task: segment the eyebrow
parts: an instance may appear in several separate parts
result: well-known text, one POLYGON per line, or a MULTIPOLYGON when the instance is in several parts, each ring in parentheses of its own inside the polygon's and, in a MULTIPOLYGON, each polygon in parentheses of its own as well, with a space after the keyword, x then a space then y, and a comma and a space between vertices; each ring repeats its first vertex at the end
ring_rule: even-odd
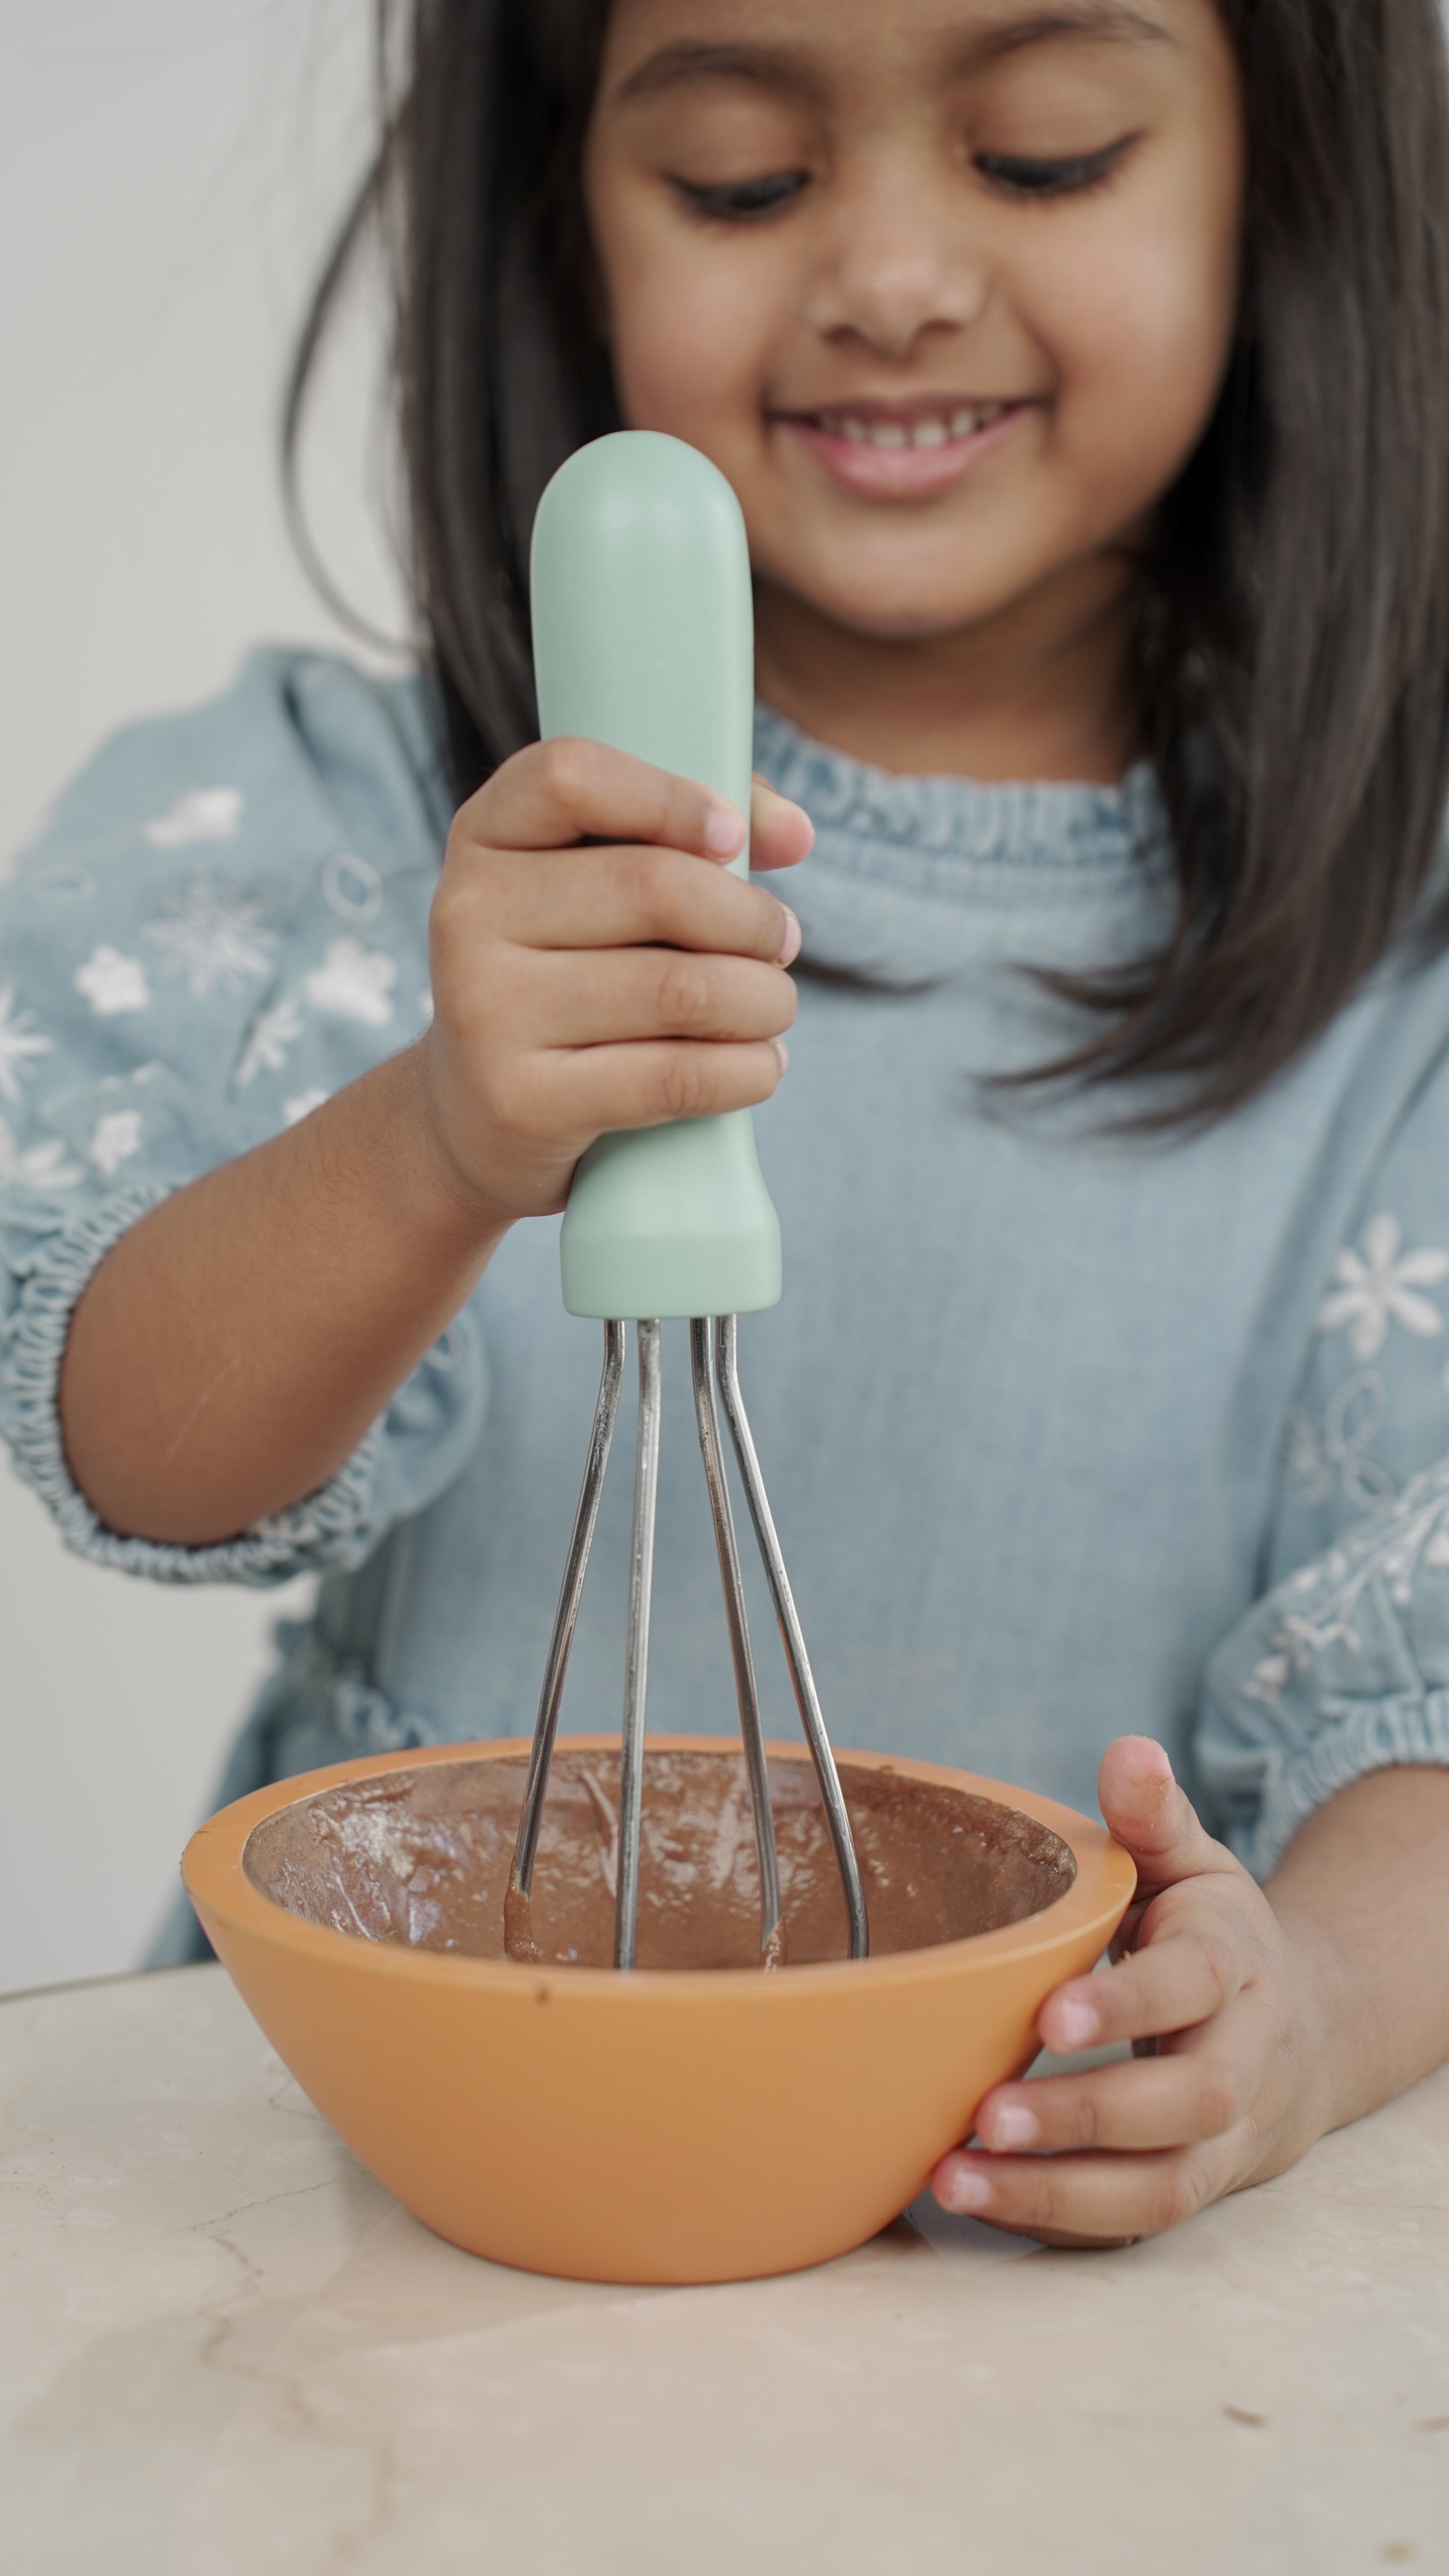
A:
MULTIPOLYGON (((1102 4, 1095 0, 1063 0, 1065 4, 1006 14, 976 27, 950 48, 947 61, 956 69, 973 68, 1043 44, 1072 40, 1127 45, 1177 42, 1168 28, 1135 8, 1102 4)), ((792 91, 817 101, 824 95, 824 83, 807 56, 785 46, 681 41, 661 47, 634 68, 615 93, 618 103, 634 102, 704 78, 734 79, 792 91)))
POLYGON ((1068 0, 1066 5, 1042 8, 1022 14, 1004 15, 970 34, 954 54, 958 63, 997 59, 1035 45, 1073 39, 1113 44, 1177 43, 1173 33, 1159 21, 1134 8, 1094 4, 1094 0, 1085 0, 1077 7, 1068 0))
POLYGON ((685 41, 664 46, 645 59, 620 85, 615 97, 622 103, 657 95, 672 87, 711 77, 751 81, 764 86, 788 88, 815 99, 823 95, 823 85, 806 58, 788 48, 761 45, 692 43, 685 41))

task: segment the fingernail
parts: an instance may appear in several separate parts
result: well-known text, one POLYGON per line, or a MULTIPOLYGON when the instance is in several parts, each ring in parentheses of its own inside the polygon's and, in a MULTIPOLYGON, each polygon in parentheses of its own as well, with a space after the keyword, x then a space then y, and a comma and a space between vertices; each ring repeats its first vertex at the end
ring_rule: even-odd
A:
POLYGON ((789 1051, 783 1040, 777 1038, 771 1041, 780 1060, 782 1076, 788 1070, 790 1062, 789 1051))
POLYGON ((783 944, 777 962, 783 967, 788 967, 800 953, 803 936, 798 918, 789 908, 785 907, 787 924, 783 944))
POLYGON ((983 2142, 995 2151, 1028 2147, 1037 2141, 1039 2134, 1039 2122, 1034 2112, 1023 2104, 1002 2104, 990 2114, 990 2136, 983 2142))
POLYGON ((738 854, 746 840, 746 826, 742 817, 732 808, 719 808, 711 812, 706 827, 705 836, 706 848, 713 855, 729 858, 738 854))
POLYGON ((1096 2041, 1100 2034, 1100 2016, 1093 2006, 1081 2000, 1068 2000, 1058 2004, 1054 2017, 1059 2044, 1068 2050, 1085 2047, 1096 2041))
POLYGON ((991 2182, 979 2166, 962 2164, 951 2174, 943 2196, 945 2205, 949 2210, 960 2212, 978 2211, 990 2205, 994 2194, 991 2182))

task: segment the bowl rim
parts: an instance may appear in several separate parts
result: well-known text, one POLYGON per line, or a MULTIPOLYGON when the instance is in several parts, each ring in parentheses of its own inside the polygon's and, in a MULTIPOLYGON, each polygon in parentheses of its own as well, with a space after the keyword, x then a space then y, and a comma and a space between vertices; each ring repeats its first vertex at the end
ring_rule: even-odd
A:
MULTIPOLYGON (((755 1967, 700 1970, 595 1968, 550 1961, 529 1964, 366 1940, 294 1914, 258 1889, 244 1871, 243 1856, 252 1832, 275 1813, 352 1782, 404 1770, 485 1759, 527 1761, 530 1737, 460 1741, 357 1757, 267 1784, 220 1809, 194 1832, 182 1853, 181 1876, 189 1896, 224 1925, 270 1945, 382 1974, 518 1995, 545 1985, 563 1995, 612 2000, 623 2009, 667 1995, 677 2000, 699 1981, 720 2001, 794 1995, 958 1978, 965 1971, 1066 1946, 1100 1922, 1104 1947, 1136 1889, 1136 1863, 1104 1825, 1046 1796, 952 1766, 901 1755, 835 1747, 841 1767, 877 1770, 971 1793, 1026 1814, 1055 1832, 1072 1851, 1078 1867, 1071 1886, 1033 1916, 955 1941, 871 1957, 803 1963, 769 1977, 755 1967)), ((740 1753, 738 1735, 650 1734, 647 1750, 740 1753)), ((557 1738, 561 1750, 618 1752, 618 1733, 571 1733, 557 1738)), ((769 1740, 769 1759, 811 1762, 806 1744, 769 1740)))

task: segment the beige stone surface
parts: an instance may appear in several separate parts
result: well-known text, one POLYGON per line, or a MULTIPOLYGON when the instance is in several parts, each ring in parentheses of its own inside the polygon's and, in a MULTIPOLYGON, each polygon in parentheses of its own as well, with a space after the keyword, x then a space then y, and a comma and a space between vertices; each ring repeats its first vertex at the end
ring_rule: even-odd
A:
POLYGON ((431 2238, 356 2164, 292 2084, 217 1968, 19 1997, 0 2007, 0 2554, 7 2576, 257 2576, 566 2576, 865 2576, 1026 2576, 1063 2566, 1093 2576, 1151 2563, 1183 2576, 1344 2576, 1394 2565, 1449 2570, 1449 2072, 1318 2149, 1291 2175, 1215 2209, 1172 2237, 1113 2254, 1043 2253, 932 2213, 927 2204, 848 2260, 786 2280, 700 2291, 628 2291, 547 2281, 486 2265, 431 2238))

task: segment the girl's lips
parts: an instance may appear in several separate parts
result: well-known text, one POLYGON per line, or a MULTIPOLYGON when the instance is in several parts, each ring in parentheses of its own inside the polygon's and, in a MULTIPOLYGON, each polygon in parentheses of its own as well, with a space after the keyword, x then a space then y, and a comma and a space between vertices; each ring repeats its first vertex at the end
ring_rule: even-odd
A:
POLYGON ((952 431, 928 444, 914 444, 914 426, 901 422, 901 445, 876 443, 883 425, 878 417, 870 420, 877 437, 850 436, 843 427, 824 425, 847 419, 849 414, 776 414, 776 426, 793 436, 838 485, 866 498, 907 500, 933 497, 952 485, 1001 446, 1035 404, 1018 402, 1001 405, 993 418, 962 433, 952 431))

